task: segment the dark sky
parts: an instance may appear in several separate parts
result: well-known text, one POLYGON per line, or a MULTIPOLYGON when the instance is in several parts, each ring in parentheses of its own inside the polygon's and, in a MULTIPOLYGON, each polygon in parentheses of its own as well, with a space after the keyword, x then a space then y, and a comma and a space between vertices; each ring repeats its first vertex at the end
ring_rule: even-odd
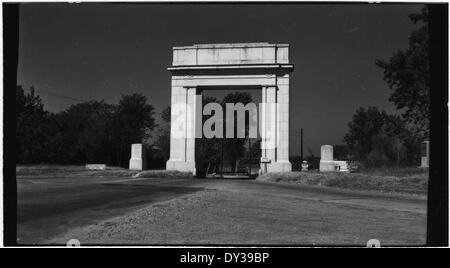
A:
POLYGON ((358 107, 375 105, 389 112, 395 112, 395 108, 388 100, 390 91, 382 78, 382 70, 375 66, 375 59, 388 59, 397 49, 404 49, 407 45, 409 35, 414 26, 406 15, 419 11, 422 5, 401 4, 338 4, 334 5, 316 4, 207 5, 185 4, 25 4, 21 5, 18 83, 26 87, 33 85, 41 96, 48 111, 61 111, 80 100, 104 100, 108 102, 117 102, 121 95, 139 92, 147 96, 148 100, 159 112, 170 104, 170 74, 165 68, 171 64, 172 46, 178 46, 207 43, 264 42, 290 44, 290 61, 296 66, 291 78, 290 114, 291 118, 290 137, 290 155, 297 155, 300 150, 300 128, 304 127, 305 155, 310 148, 316 155, 320 155, 320 144, 341 144, 347 129, 347 124, 358 107))

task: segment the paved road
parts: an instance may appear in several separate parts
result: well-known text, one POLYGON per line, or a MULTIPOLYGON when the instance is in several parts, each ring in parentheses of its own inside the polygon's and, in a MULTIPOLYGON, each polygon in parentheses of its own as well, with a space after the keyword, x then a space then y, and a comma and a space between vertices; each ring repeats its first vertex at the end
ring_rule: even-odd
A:
POLYGON ((423 218, 426 213, 426 200, 422 198, 403 197, 386 194, 376 194, 290 185, 243 180, 232 180, 168 179, 160 178, 144 179, 140 178, 136 179, 119 177, 115 178, 73 178, 69 177, 59 178, 46 178, 18 177, 18 242, 24 244, 38 243, 63 234, 73 228, 95 224, 102 220, 129 213, 152 203, 173 199, 199 191, 210 190, 227 191, 245 195, 256 194, 266 196, 267 200, 276 199, 288 199, 292 202, 316 202, 357 207, 372 210, 385 210, 412 213, 423 218))

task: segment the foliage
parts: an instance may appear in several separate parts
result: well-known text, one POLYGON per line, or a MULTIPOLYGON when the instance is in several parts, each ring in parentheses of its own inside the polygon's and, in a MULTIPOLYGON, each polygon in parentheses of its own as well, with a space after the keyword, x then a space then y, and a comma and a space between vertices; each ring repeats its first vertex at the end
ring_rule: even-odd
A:
POLYGON ((40 157, 45 150, 46 133, 44 121, 46 121, 47 113, 44 109, 42 101, 40 97, 36 95, 33 87, 29 88, 29 93, 25 94, 25 90, 20 85, 16 89, 16 129, 17 151, 16 157, 18 162, 27 163, 40 162, 40 157))
MULTIPOLYGON (((237 161, 243 157, 246 150, 245 145, 247 141, 247 138, 237 138, 237 116, 234 116, 234 130, 235 138, 231 139, 224 139, 224 159, 227 159, 233 170, 235 170, 237 161)), ((231 103, 235 104, 237 103, 241 103, 245 105, 252 102, 252 99, 250 94, 246 92, 235 92, 229 94, 225 96, 222 102, 222 106, 224 107, 224 115, 226 115, 226 103, 231 103)), ((245 126, 245 131, 248 135, 249 121, 249 117, 246 113, 245 126)), ((226 123, 223 129, 226 134, 226 123)))
MULTIPOLYGON (((205 172, 214 170, 217 171, 221 169, 221 167, 226 165, 230 166, 232 170, 236 170, 236 166, 239 160, 245 156, 246 149, 250 146, 250 152, 247 156, 254 157, 258 157, 260 154, 260 140, 256 139, 249 144, 249 138, 207 138, 203 137, 196 140, 196 154, 197 176, 204 176, 205 172)), ((235 104, 240 102, 245 105, 253 101, 250 94, 243 92, 234 92, 225 96, 221 103, 224 119, 226 115, 226 103, 231 103, 235 104)), ((209 103, 220 103, 215 97, 207 97, 203 96, 203 108, 209 103)), ((246 118, 245 132, 248 134, 249 121, 249 117, 247 113, 246 118)), ((203 123, 214 115, 202 115, 202 121, 203 123)), ((237 119, 235 115, 234 129, 235 137, 237 132, 237 119)), ((223 124, 224 136, 226 132, 226 122, 225 120, 221 123, 223 124)))
POLYGON ((349 147, 346 145, 334 145, 333 148, 334 159, 341 160, 347 160, 351 158, 349 147))
POLYGON ((425 6, 419 14, 411 14, 409 17, 414 24, 420 24, 420 27, 412 32, 409 38, 409 46, 405 51, 399 50, 387 61, 377 60, 376 64, 384 70, 384 79, 394 91, 390 96, 389 100, 395 104, 397 109, 404 109, 403 117, 410 123, 416 124, 416 135, 423 139, 429 134, 430 97, 430 75, 429 52, 428 19, 428 11, 425 6))
POLYGON ((370 107, 367 109, 360 107, 354 115, 351 122, 348 124, 349 130, 344 138, 349 150, 350 160, 360 160, 368 166, 399 165, 413 165, 419 158, 419 150, 418 145, 420 143, 409 128, 404 119, 394 115, 388 115, 383 111, 379 111, 377 107, 370 107))
POLYGON ((160 162, 160 166, 163 167, 170 157, 170 132, 171 110, 171 106, 166 107, 161 113, 161 118, 162 120, 160 124, 158 124, 156 134, 155 140, 152 147, 153 147, 154 153, 153 158, 153 162, 160 162))
POLYGON ((145 96, 138 94, 123 96, 118 104, 109 104, 103 101, 91 101, 72 105, 66 110, 56 113, 51 113, 44 111, 43 105, 39 96, 35 95, 33 87, 29 94, 25 94, 22 87, 18 86, 16 92, 16 99, 17 163, 83 164, 88 163, 104 163, 115 166, 127 166, 130 155, 130 148, 132 143, 140 143, 149 132, 154 129, 153 108, 147 101, 145 96))
POLYGON ((357 111, 349 125, 349 131, 344 138, 354 158, 361 161, 368 167, 396 165, 417 165, 420 158, 420 142, 429 135, 430 85, 428 20, 428 10, 425 6, 420 13, 409 16, 413 23, 420 26, 412 32, 409 38, 409 46, 405 51, 399 50, 387 61, 377 60, 375 64, 384 70, 384 79, 392 90, 389 100, 394 103, 397 109, 402 111, 402 118, 379 111, 375 106, 367 109, 361 108, 357 111))
POLYGON ((47 163, 69 163, 73 164, 96 163, 113 163, 114 136, 113 122, 116 109, 114 105, 107 104, 103 101, 91 101, 70 106, 67 110, 61 112, 56 114, 51 114, 47 123, 48 129, 54 130, 54 135, 48 140, 47 163))
MULTIPOLYGON (((197 176, 201 177, 205 177, 209 166, 209 168, 218 170, 222 160, 221 153, 223 149, 223 139, 217 138, 206 138, 202 136, 202 138, 196 140, 196 154, 195 159, 197 167, 197 176)), ((217 103, 219 102, 215 97, 202 96, 202 110, 209 103, 217 103)), ((202 125, 211 117, 215 115, 202 115, 202 125)))

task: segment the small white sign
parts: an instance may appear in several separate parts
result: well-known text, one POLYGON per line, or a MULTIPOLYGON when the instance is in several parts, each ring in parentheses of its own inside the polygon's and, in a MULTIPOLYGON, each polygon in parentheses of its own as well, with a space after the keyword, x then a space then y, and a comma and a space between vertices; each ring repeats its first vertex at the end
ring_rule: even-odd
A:
POLYGON ((269 163, 272 161, 268 158, 266 157, 261 157, 261 163, 269 163))
POLYGON ((106 168, 106 164, 86 164, 86 169, 91 170, 105 170, 106 168))

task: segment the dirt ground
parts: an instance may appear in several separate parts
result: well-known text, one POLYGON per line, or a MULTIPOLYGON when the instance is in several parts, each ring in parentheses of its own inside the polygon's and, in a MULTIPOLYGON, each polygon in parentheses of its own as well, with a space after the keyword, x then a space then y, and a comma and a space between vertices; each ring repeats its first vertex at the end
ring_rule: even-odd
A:
POLYGON ((47 241, 49 243, 64 243, 74 237, 84 244, 175 244, 206 244, 271 245, 365 245, 370 238, 378 238, 383 245, 419 245, 425 243, 425 214, 406 211, 395 211, 375 208, 369 209, 352 205, 334 204, 308 200, 296 201, 291 197, 267 197, 266 195, 253 193, 246 196, 238 192, 214 190, 208 190, 149 206, 125 216, 113 218, 91 226, 74 230, 58 239, 47 241))
POLYGON ((82 178, 66 176, 49 178, 28 176, 18 177, 19 201, 19 217, 18 228, 19 244, 56 244, 65 245, 69 239, 78 239, 82 245, 115 244, 128 244, 177 245, 181 244, 224 245, 364 245, 369 239, 376 238, 384 245, 423 245, 426 240, 426 197, 366 192, 244 180, 142 178, 105 177, 82 178))

